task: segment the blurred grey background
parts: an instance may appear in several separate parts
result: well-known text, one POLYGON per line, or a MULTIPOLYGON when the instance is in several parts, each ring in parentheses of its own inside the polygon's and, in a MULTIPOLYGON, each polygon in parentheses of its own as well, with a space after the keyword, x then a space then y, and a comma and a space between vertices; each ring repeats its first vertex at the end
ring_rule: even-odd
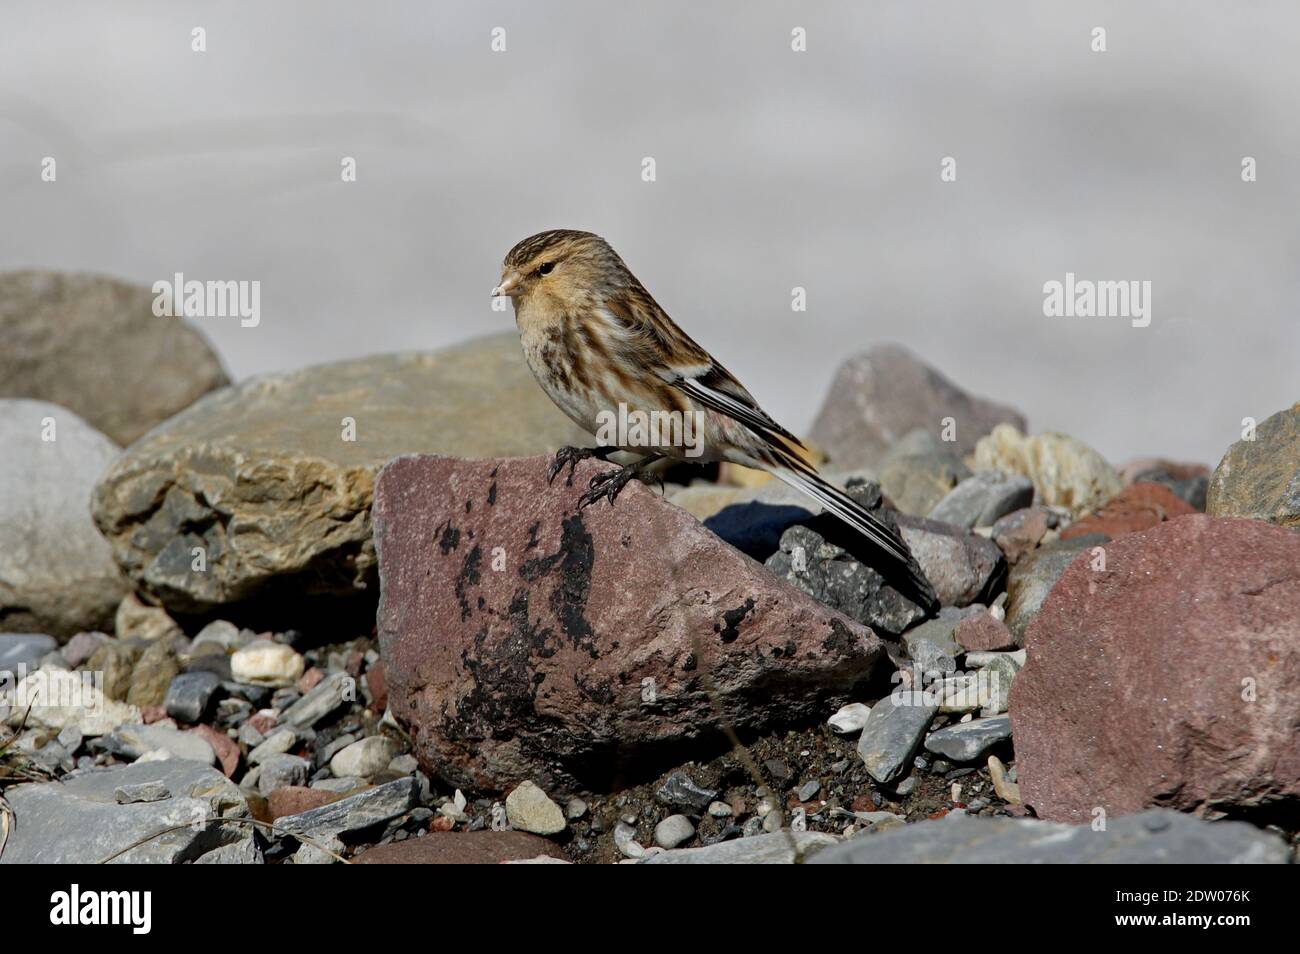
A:
POLYGON ((605 235, 678 322, 742 378, 774 415, 794 429, 807 428, 840 359, 880 340, 904 343, 969 390, 1018 405, 1035 430, 1065 430, 1116 460, 1155 453, 1216 463, 1248 415, 1261 419, 1300 398, 1300 241, 1295 224, 1300 206, 1300 6, 1292 2, 1069 3, 865 2, 778 3, 420 2, 5 2, 0 14, 0 266, 103 272, 148 284, 182 270, 188 278, 262 281, 262 324, 248 329, 231 319, 200 322, 235 377, 376 352, 432 348, 513 324, 488 301, 503 255, 518 238, 547 227, 583 227, 605 235), (1083 278, 1153 282, 1153 323, 1044 318, 1042 285, 1069 270, 1083 278), (340 157, 357 157, 358 182, 340 182, 340 157), (40 159, 58 159, 58 183, 40 181, 40 159), (791 287, 807 288, 808 312, 791 313, 791 287), (941 157, 957 158, 957 182, 939 181, 941 157), (1107 28, 1108 53, 1090 51, 1092 27, 1107 28), (1256 157, 1259 181, 1241 182, 1241 157, 1256 157), (790 51, 792 27, 807 29, 807 53, 790 51), (207 53, 190 51, 193 27, 207 29, 207 53), (506 28, 507 52, 490 51, 492 28, 506 28), (658 181, 641 181, 642 157, 656 158, 658 181))

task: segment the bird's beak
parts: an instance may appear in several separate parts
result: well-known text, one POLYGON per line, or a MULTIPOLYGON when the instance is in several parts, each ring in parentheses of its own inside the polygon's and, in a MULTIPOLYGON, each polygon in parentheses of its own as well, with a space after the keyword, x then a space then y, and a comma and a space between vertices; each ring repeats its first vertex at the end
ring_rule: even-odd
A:
POLYGON ((518 274, 512 272, 509 276, 504 276, 500 284, 491 291, 491 296, 494 297, 506 296, 511 297, 517 297, 521 292, 518 274))

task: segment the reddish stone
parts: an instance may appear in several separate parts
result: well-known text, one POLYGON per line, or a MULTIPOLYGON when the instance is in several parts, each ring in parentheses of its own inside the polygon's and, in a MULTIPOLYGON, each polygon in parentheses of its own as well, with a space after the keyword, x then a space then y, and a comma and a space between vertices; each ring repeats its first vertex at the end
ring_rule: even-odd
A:
POLYGON ((442 815, 436 815, 431 819, 428 827, 430 832, 450 832, 454 827, 454 821, 449 817, 442 815))
POLYGON ((208 725, 199 725, 187 730, 192 733, 200 736, 211 745, 216 755, 223 774, 228 778, 232 778, 237 770, 239 765, 241 754, 238 744, 224 733, 220 732, 208 725))
POLYGON ((162 720, 168 718, 165 707, 161 705, 146 705, 140 707, 141 719, 144 724, 151 724, 162 720))
POLYGON ((1011 686, 1010 707, 1021 795, 1040 817, 1067 822, 1091 822, 1098 807, 1113 816, 1156 805, 1204 814, 1261 807, 1277 810, 1300 803, 1300 578, 1300 533, 1253 520, 1196 515, 1180 517, 1105 545, 1105 571, 1093 570, 1091 554, 1084 552, 1067 567, 1026 632, 1028 662, 1011 686))
POLYGON ((397 458, 379 474, 373 515, 381 578, 379 631, 392 712, 408 729, 420 764, 456 788, 498 792, 529 778, 548 791, 606 790, 628 772, 672 765, 682 743, 701 738, 720 747, 725 743, 714 702, 732 726, 743 732, 818 719, 844 702, 886 657, 875 634, 781 581, 640 482, 629 483, 615 503, 574 509, 590 478, 611 466, 586 460, 572 478, 547 482, 548 457, 472 461, 430 456, 397 458))
POLYGON ((325 674, 320 668, 313 666, 305 672, 298 681, 297 686, 297 690, 304 695, 320 683, 324 678, 325 674))
POLYGON ((982 652, 1008 650, 1016 647, 1015 638, 1005 624, 985 611, 960 619, 954 631, 954 638, 963 649, 973 652, 978 651, 982 652))
POLYGON ((272 820, 285 816, 292 815, 328 804, 343 798, 344 794, 321 789, 314 789, 303 786, 283 786, 272 791, 268 797, 268 814, 272 820))
POLYGON ((1159 458, 1143 458, 1129 461, 1119 468, 1119 473, 1125 486, 1132 485, 1138 476, 1155 471, 1162 473, 1174 480, 1185 480, 1197 477, 1210 475, 1210 467, 1199 463, 1181 463, 1159 458))
POLYGON ((364 653, 358 650, 352 650, 348 655, 345 661, 345 671, 355 679, 360 678, 362 668, 364 661, 364 653))
POLYGON ((377 713, 382 713, 388 708, 388 692, 386 680, 386 666, 382 660, 371 666, 364 676, 371 698, 371 709, 377 713))
POLYGON ((1003 552, 1008 562, 1013 564, 1034 550, 1039 544, 1052 524, 1048 511, 1040 507, 1030 507, 1015 511, 997 520, 992 527, 992 539, 1003 552))
POLYGON ((269 710, 260 710, 247 720, 248 724, 264 735, 268 733, 277 723, 275 714, 269 710))
POLYGON ((1069 539, 1092 533, 1102 533, 1113 538, 1152 527, 1163 521, 1198 512, 1194 508, 1176 496, 1165 485, 1149 482, 1141 482, 1128 487, 1110 500, 1096 513, 1083 518, 1061 532, 1061 539, 1069 539))
POLYGON ((542 857, 561 859, 565 857, 561 849, 545 838, 519 831, 478 831, 461 833, 434 833, 372 848, 359 855, 354 861, 359 864, 491 864, 542 857))

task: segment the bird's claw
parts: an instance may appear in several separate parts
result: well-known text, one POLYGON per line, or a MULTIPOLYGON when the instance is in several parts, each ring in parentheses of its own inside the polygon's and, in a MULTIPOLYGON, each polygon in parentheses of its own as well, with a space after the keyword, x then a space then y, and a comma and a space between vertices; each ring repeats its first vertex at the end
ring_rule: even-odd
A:
POLYGON ((611 507, 621 491, 637 474, 637 466, 628 466, 614 470, 604 471, 592 477, 588 488, 579 499, 578 508, 580 510, 604 498, 609 500, 611 507))
POLYGON ((553 483, 554 479, 567 463, 569 470, 566 480, 566 485, 571 486, 575 466, 581 461, 598 455, 598 448, 581 448, 570 446, 566 446, 559 449, 549 467, 547 475, 549 485, 553 483))

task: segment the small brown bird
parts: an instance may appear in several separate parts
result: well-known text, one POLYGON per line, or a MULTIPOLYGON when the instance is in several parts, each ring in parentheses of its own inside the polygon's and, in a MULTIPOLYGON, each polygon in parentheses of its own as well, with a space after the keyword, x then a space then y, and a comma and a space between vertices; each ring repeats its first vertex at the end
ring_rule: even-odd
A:
POLYGON ((578 460, 622 450, 647 455, 635 465, 597 475, 582 499, 582 506, 606 496, 611 503, 625 484, 647 465, 663 456, 690 461, 727 461, 769 472, 817 501, 865 538, 872 566, 908 597, 929 610, 937 603, 935 592, 897 531, 818 475, 803 444, 762 410, 748 389, 673 322, 605 240, 589 231, 549 230, 522 240, 505 256, 501 281, 491 295, 511 297, 527 363, 544 391, 566 415, 601 441, 601 446, 588 449, 564 448, 556 457, 549 475, 552 480, 566 463, 572 471, 578 460), (643 423, 658 419, 663 428, 610 428, 614 420, 643 423))

